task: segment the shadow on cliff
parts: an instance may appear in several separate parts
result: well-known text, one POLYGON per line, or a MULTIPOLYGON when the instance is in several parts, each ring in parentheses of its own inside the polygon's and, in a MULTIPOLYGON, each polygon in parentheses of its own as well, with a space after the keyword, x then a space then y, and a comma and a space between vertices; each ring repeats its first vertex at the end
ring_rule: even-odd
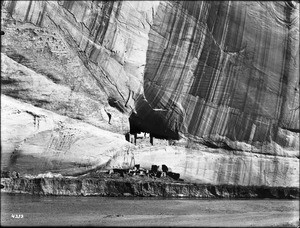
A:
POLYGON ((140 132, 147 132, 151 133, 154 137, 162 139, 171 139, 178 140, 179 136, 178 129, 170 129, 167 122, 164 114, 162 110, 154 111, 147 101, 143 96, 142 96, 137 99, 136 104, 136 111, 131 114, 129 119, 130 125, 130 133, 132 134, 140 132))

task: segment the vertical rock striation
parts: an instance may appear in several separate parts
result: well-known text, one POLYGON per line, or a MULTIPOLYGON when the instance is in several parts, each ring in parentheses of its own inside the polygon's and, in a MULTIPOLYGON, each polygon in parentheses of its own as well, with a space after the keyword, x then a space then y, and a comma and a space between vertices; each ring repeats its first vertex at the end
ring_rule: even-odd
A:
MULTIPOLYGON (((10 79, 4 78, 2 85, 2 93, 20 99, 73 118, 78 118, 82 120, 111 131, 124 133, 129 131, 128 115, 134 108, 134 100, 143 90, 143 73, 146 61, 146 52, 148 44, 148 35, 157 3, 153 2, 112 2, 48 1, 3 1, 2 6, 2 28, 5 33, 2 43, 2 52, 15 61, 47 78, 56 84, 66 86, 70 90, 63 98, 54 96, 38 100, 35 93, 35 85, 31 85, 31 90, 22 91, 22 83, 20 87, 10 80, 20 81, 20 79, 13 79, 14 75, 10 75, 10 79), (108 124, 105 106, 112 115, 112 125, 108 124), (100 124, 105 121, 106 126, 100 124)), ((4 77, 9 75, 4 71, 4 77)))
POLYGON ((74 173, 113 163, 122 164, 115 158, 126 156, 131 145, 125 141, 123 134, 129 131, 129 122, 128 117, 134 108, 134 100, 138 94, 143 93, 143 74, 146 63, 146 52, 148 44, 148 35, 154 14, 158 2, 70 1, 1 1, 1 30, 5 33, 1 37, 1 111, 2 121, 1 125, 3 137, 1 138, 2 168, 9 167, 23 172, 36 173, 50 170, 58 172, 74 173), (111 132, 120 134, 119 138, 111 132))
POLYGON ((147 129, 164 137, 176 138, 180 135, 196 141, 221 147, 228 146, 233 149, 240 149, 240 142, 247 143, 259 151, 265 150, 268 144, 271 155, 276 146, 287 150, 299 150, 299 3, 291 2, 202 2, 187 1, 183 2, 161 2, 150 31, 144 84, 145 96, 138 99, 137 104, 137 115, 133 114, 130 119, 137 129, 147 129), (150 119, 154 119, 161 124, 153 125, 150 119), (160 126, 169 130, 171 134, 162 130, 160 126))
MULTIPOLYGON (((87 164, 91 168, 114 160, 114 155, 122 157, 128 153, 120 148, 127 146, 124 137, 111 134, 144 131, 158 137, 170 139, 182 139, 187 149, 169 147, 160 153, 149 153, 148 149, 133 152, 139 164, 163 161, 172 163, 172 169, 180 171, 185 178, 202 183, 247 185, 298 186, 299 159, 299 2, 292 1, 274 2, 188 1, 1 1, 1 28, 4 32, 1 41, 1 96, 6 108, 0 110, 5 119, 2 123, 5 137, 1 142, 2 152, 9 156, 14 152, 38 159, 42 157, 60 172, 73 163, 87 164), (56 157, 51 154, 62 154, 66 167, 53 165, 56 157), (74 131, 79 136, 74 141, 67 135, 74 131), (46 154, 53 138, 57 140, 46 154)), ((17 160, 25 165, 28 158, 17 160)))

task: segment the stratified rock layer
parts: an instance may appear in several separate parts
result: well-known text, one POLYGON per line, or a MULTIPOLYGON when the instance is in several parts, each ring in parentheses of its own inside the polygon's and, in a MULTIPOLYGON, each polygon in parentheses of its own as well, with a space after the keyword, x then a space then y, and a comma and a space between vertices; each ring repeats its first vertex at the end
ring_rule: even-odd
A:
POLYGON ((25 193, 43 195, 62 195, 107 196, 127 196, 152 197, 156 196, 163 197, 180 197, 203 198, 266 198, 289 199, 295 199, 299 198, 299 189, 295 188, 280 188, 274 189, 266 186, 256 187, 243 187, 231 185, 215 186, 211 185, 195 184, 175 182, 144 179, 129 179, 125 180, 121 178, 117 179, 77 178, 63 177, 54 177, 50 178, 44 177, 36 177, 34 178, 5 178, 1 179, 1 184, 3 187, 2 192, 15 193, 25 193))
POLYGON ((146 53, 148 45, 148 35, 153 16, 156 10, 157 2, 131 2, 29 1, 1 1, 1 29, 4 33, 1 37, 1 135, 1 155, 1 167, 24 173, 36 173, 49 171, 72 174, 102 167, 113 166, 121 167, 130 165, 131 153, 128 149, 134 145, 127 143, 123 134, 129 131, 129 122, 128 117, 134 106, 134 99, 139 93, 143 93, 143 73, 146 62, 146 53))
POLYGON ((208 147, 203 146, 196 149, 177 147, 179 146, 155 146, 151 148, 144 148, 134 152, 135 162, 143 167, 150 169, 152 164, 159 165, 160 169, 165 163, 174 173, 179 173, 181 178, 188 182, 221 185, 258 186, 270 186, 275 187, 284 186, 299 187, 299 158, 277 156, 237 151, 228 151, 218 148, 213 149, 208 147))
POLYGON ((1 1, 1 29, 5 34, 1 36, 1 131, 2 165, 31 173, 51 171, 72 174, 102 167, 127 166, 134 160, 144 166, 148 166, 152 163, 164 163, 187 179, 201 183, 246 185, 289 186, 299 186, 299 3, 291 1, 282 2, 150 1, 123 1, 117 2, 95 1, 1 1), (173 143, 182 147, 157 148, 157 153, 150 149, 131 151, 122 134, 129 132, 146 131, 157 137, 183 140, 173 143))
POLYGON ((129 131, 128 115, 134 107, 134 100, 138 94, 143 93, 143 73, 146 62, 146 53, 148 45, 148 35, 157 3, 153 2, 144 3, 138 2, 93 2, 67 1, 63 2, 57 1, 3 1, 2 6, 2 29, 5 33, 1 40, 2 50, 6 55, 24 66, 49 79, 42 88, 38 88, 40 79, 32 76, 28 89, 21 78, 9 78, 13 72, 1 72, 7 77, 2 79, 2 93, 73 118, 77 118, 105 129, 120 133, 124 133, 129 131), (36 89, 41 90, 49 86, 44 94, 35 93, 36 89), (111 118, 110 125, 106 112, 110 113, 111 118), (63 88, 62 94, 57 93, 63 88))
POLYGON ((1 168, 17 171, 22 174, 28 173, 35 174, 51 171, 65 175, 70 175, 81 174, 89 171, 95 169, 107 168, 116 166, 126 168, 130 166, 130 161, 133 156, 130 150, 134 146, 126 141, 122 135, 106 131, 86 123, 39 108, 33 106, 16 100, 2 94, 1 99, 1 117, 6 120, 1 123, 1 168))
POLYGON ((157 136, 176 139, 180 137, 185 138, 188 147, 195 147, 195 150, 158 150, 154 150, 136 153, 136 161, 149 164, 148 160, 161 165, 165 163, 171 164, 175 171, 181 173, 183 177, 198 182, 220 184, 229 183, 243 185, 258 185, 283 186, 287 185, 298 186, 299 167, 299 3, 283 2, 268 2, 264 3, 246 2, 217 2, 161 2, 159 6, 150 31, 144 84, 145 96, 141 96, 137 101, 137 113, 131 116, 131 127, 136 130, 145 129, 157 136), (200 143, 214 149, 204 148, 195 144, 200 143), (286 169, 292 173, 284 175, 286 169))
POLYGON ((161 2, 149 34, 149 45, 147 53, 147 64, 145 70, 145 97, 141 97, 137 102, 137 115, 132 115, 131 119, 136 128, 145 129, 164 137, 176 138, 178 134, 202 143, 209 142, 217 146, 223 143, 234 142, 230 145, 234 150, 239 147, 235 142, 245 142, 250 144, 260 151, 264 144, 277 145, 284 148, 299 149, 299 3, 281 2, 214 2, 161 2), (152 119, 158 122, 155 126, 152 119))

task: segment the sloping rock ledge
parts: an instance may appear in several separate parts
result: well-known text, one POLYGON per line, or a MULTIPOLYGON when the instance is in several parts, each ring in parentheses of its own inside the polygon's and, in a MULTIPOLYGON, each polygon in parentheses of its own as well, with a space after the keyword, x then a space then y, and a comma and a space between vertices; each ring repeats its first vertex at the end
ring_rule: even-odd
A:
POLYGON ((114 197, 118 196, 151 197, 166 197, 201 198, 256 198, 260 199, 264 198, 283 199, 299 199, 299 188, 289 187, 282 187, 254 186, 217 185, 201 184, 189 183, 158 179, 136 177, 128 178, 120 178, 66 177, 22 177, 18 178, 1 178, 1 192, 12 193, 22 193, 42 195, 96 196, 110 196, 114 197))

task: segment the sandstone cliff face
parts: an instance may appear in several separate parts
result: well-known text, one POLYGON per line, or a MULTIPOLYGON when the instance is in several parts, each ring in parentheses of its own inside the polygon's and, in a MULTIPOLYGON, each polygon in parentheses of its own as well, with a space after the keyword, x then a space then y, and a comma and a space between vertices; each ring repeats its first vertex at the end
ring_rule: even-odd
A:
POLYGON ((175 149, 166 150, 159 155, 141 150, 132 151, 137 161, 142 164, 166 162, 185 177, 194 181, 218 184, 226 183, 244 185, 297 186, 299 170, 299 3, 294 1, 280 2, 261 2, 131 1, 112 2, 88 1, 2 1, 1 28, 5 33, 1 38, 1 98, 5 105, 1 105, 2 151, 6 157, 4 164, 9 166, 11 153, 16 152, 27 159, 16 159, 14 167, 27 167, 26 172, 31 172, 28 157, 35 158, 34 164, 39 164, 39 159, 44 159, 45 169, 38 168, 35 172, 53 170, 69 173, 91 169, 111 162, 122 165, 117 158, 127 156, 129 145, 122 136, 110 134, 140 131, 150 132, 159 137, 184 140, 184 145, 195 150, 175 149), (66 164, 55 165, 57 160, 51 153, 64 157, 66 164), (50 154, 44 153, 55 137, 56 141, 50 149, 50 154), (71 134, 78 135, 79 141, 73 140, 71 134), (73 163, 88 166, 81 168, 73 163), (203 144, 213 149, 203 149, 203 144), (209 160, 201 160, 200 154, 209 160), (195 164, 195 155, 199 160, 195 164))
POLYGON ((133 156, 131 150, 134 146, 126 141, 122 135, 106 131, 81 121, 57 114, 51 111, 39 108, 33 106, 16 100, 2 94, 1 99, 1 117, 6 120, 1 123, 1 169, 7 169, 14 170, 22 174, 30 173, 35 174, 46 172, 50 170, 65 175, 69 175, 82 174, 90 170, 96 169, 113 167, 114 166, 127 168, 133 156))
POLYGON ((15 78, 19 72, 6 71, 2 72, 5 78, 2 79, 2 93, 26 101, 43 108, 55 111, 60 114, 79 119, 114 132, 124 133, 129 130, 128 115, 134 107, 134 100, 143 88, 143 74, 146 61, 146 52, 148 45, 148 35, 156 3, 126 2, 92 2, 30 1, 3 1, 2 6, 2 29, 5 33, 2 42, 2 52, 12 59, 39 74, 30 80, 15 78), (111 125, 108 124, 108 117, 104 110, 106 106, 111 116, 111 125), (38 77, 49 78, 43 85, 38 77), (41 85, 31 84, 35 81, 41 85), (41 94, 38 92, 47 90, 41 94))
MULTIPOLYGON (((147 102, 141 97, 138 101, 138 115, 132 117, 134 123, 135 118, 148 120, 154 118, 166 125, 162 126, 173 131, 174 135, 181 134, 189 138, 202 141, 209 141, 218 146, 218 141, 228 143, 228 141, 248 143, 259 149, 264 143, 275 143, 282 147, 299 149, 299 3, 280 2, 268 2, 264 3, 246 2, 162 2, 159 7, 149 34, 149 45, 147 53, 147 64, 145 70, 145 95, 147 102), (159 109, 156 113, 153 109, 159 109)), ((155 131, 157 127, 146 121, 140 121, 139 125, 155 131)), ((165 135, 164 131, 157 129, 157 135, 165 135)), ((229 145, 235 149, 236 145, 229 145)))
MULTIPOLYGON (((131 119, 132 128, 147 129, 161 137, 178 138, 185 138, 189 147, 195 147, 205 155, 194 156, 192 151, 187 152, 172 166, 186 177, 212 183, 236 183, 244 185, 255 185, 264 183, 268 185, 290 185, 299 186, 298 176, 299 152, 299 2, 268 2, 264 3, 250 2, 161 2, 159 6, 150 31, 144 80, 145 96, 137 99, 137 114, 132 114, 131 119), (290 184, 284 183, 285 178, 280 171, 285 169, 294 171, 290 184), (195 145, 195 142, 217 149, 218 155, 210 154, 213 150, 203 148, 195 145), (275 176, 283 178, 277 182, 272 180, 275 176), (205 158, 207 151, 207 155, 210 159, 205 158), (211 169, 211 175, 207 170, 211 169)), ((139 152, 140 161, 154 160, 160 164, 171 160, 167 149, 164 157, 139 152)))
POLYGON ((2 152, 2 167, 8 166, 21 172, 37 173, 50 170, 67 174, 81 172, 94 168, 108 165, 125 167, 132 156, 128 149, 133 146, 126 142, 123 134, 129 131, 129 123, 128 116, 134 108, 134 100, 139 93, 143 93, 143 74, 146 61, 146 52, 148 44, 148 35, 157 3, 126 2, 34 1, 2 1, 1 29, 6 34, 1 37, 1 96, 2 136, 1 140, 2 152), (122 135, 115 135, 110 132, 118 133, 122 135), (30 104, 42 109, 37 109, 30 104))
POLYGON ((299 187, 299 159, 294 157, 287 157, 253 153, 238 151, 228 151, 224 149, 217 148, 213 149, 208 147, 202 146, 195 149, 172 146, 158 147, 155 146, 151 148, 144 148, 134 152, 135 162, 142 166, 150 169, 152 164, 158 164, 161 168, 163 164, 167 164, 171 168, 173 172, 179 173, 181 178, 187 182, 219 185, 260 186, 268 186, 275 187, 284 186, 299 187))

